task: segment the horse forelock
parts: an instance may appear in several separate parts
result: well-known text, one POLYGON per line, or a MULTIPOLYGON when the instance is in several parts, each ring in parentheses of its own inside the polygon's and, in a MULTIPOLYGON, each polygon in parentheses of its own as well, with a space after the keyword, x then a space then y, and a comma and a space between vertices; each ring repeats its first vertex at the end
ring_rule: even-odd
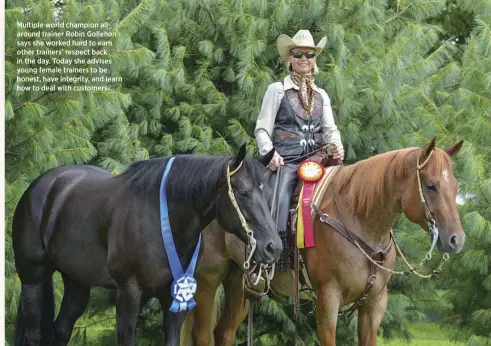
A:
POLYGON ((244 164, 251 179, 257 184, 266 183, 266 180, 265 175, 267 171, 267 169, 257 160, 252 158, 246 157, 244 160, 244 164))
MULTIPOLYGON (((384 153, 358 162, 352 165, 343 167, 335 180, 335 193, 339 194, 343 193, 347 194, 345 199, 348 207, 352 213, 369 215, 374 208, 380 208, 384 203, 387 191, 388 185, 394 183, 404 175, 407 164, 407 160, 411 154, 417 151, 420 152, 420 148, 405 148, 384 153)), ((433 174, 440 176, 445 169, 452 169, 450 158, 445 154, 443 150, 436 148, 427 165, 433 174)), ((416 156, 414 156, 414 165, 410 165, 410 170, 416 171, 416 156)))
POLYGON ((449 155, 443 150, 439 148, 435 148, 432 159, 430 159, 429 163, 432 168, 432 173, 439 176, 439 178, 446 169, 448 173, 453 173, 453 163, 449 155))

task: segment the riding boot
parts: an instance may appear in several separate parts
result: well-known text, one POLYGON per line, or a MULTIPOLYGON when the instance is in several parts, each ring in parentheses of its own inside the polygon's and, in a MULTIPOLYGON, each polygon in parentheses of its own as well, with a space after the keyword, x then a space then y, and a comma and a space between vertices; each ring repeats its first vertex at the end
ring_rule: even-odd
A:
POLYGON ((292 245, 289 239, 291 236, 288 231, 287 225, 293 192, 297 181, 297 170, 298 164, 292 163, 288 163, 281 167, 278 177, 278 171, 274 172, 271 175, 269 179, 269 184, 273 190, 276 185, 276 198, 273 202, 273 219, 276 223, 278 232, 283 244, 283 250, 277 265, 277 269, 283 272, 289 270, 291 266, 292 245))

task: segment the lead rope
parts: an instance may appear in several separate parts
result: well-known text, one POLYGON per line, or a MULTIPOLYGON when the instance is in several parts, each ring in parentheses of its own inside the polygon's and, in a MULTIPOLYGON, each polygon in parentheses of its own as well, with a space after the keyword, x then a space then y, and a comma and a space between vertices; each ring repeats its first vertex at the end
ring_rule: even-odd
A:
MULTIPOLYGON (((443 254, 442 260, 439 265, 437 269, 433 270, 432 274, 425 275, 418 273, 416 269, 411 266, 403 254, 396 241, 394 237, 392 237, 397 251, 405 263, 410 269, 409 271, 397 271, 386 268, 379 264, 371 258, 354 239, 354 243, 370 262, 380 269, 381 269, 392 274, 399 275, 403 275, 407 276, 412 273, 413 273, 422 278, 434 278, 441 270, 444 264, 449 258, 448 253, 443 254)), ((420 263, 418 267, 422 267, 424 263, 427 259, 426 255, 420 263)))
POLYGON ((247 345, 252 346, 253 344, 253 303, 252 299, 249 298, 248 307, 248 326, 247 341, 247 345))

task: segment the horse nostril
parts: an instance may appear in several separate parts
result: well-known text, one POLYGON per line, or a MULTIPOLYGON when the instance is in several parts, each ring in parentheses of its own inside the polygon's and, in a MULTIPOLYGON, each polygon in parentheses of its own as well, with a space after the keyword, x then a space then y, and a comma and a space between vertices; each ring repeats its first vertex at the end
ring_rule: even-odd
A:
POLYGON ((465 241, 465 234, 462 232, 457 233, 457 232, 450 236, 448 242, 448 249, 456 253, 457 253, 461 251, 464 245, 465 241))
POLYGON ((272 240, 271 242, 269 242, 265 248, 265 254, 269 257, 274 260, 277 260, 282 250, 282 248, 281 243, 280 243, 276 245, 275 244, 272 240))
POLYGON ((455 236, 455 235, 451 237, 450 242, 452 248, 454 248, 458 245, 458 241, 457 236, 455 236))

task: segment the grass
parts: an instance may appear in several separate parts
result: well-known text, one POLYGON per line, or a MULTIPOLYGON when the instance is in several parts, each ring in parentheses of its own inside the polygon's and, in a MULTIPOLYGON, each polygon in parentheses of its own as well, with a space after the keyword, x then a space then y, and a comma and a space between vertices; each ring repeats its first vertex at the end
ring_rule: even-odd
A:
POLYGON ((464 346, 465 343, 458 341, 451 341, 450 335, 439 325, 435 323, 414 323, 409 326, 409 329, 413 337, 410 343, 402 339, 385 340, 379 337, 377 345, 381 346, 414 346, 418 345, 431 346, 464 346))
MULTIPOLYGON (((377 346, 465 346, 465 343, 458 341, 457 342, 451 341, 451 335, 440 324, 426 322, 428 323, 412 323, 409 325, 409 329, 412 335, 412 340, 409 342, 403 339, 386 340, 381 337, 378 338, 377 346)), ((97 345, 97 338, 105 331, 111 331, 115 334, 115 319, 105 321, 98 325, 92 325, 87 331, 85 342, 85 345, 97 345)), ((80 339, 71 340, 70 345, 80 345, 80 339)), ((78 326, 83 326, 88 324, 88 321, 83 321, 78 323, 78 326)), ((115 335, 111 340, 116 338, 115 335)))

